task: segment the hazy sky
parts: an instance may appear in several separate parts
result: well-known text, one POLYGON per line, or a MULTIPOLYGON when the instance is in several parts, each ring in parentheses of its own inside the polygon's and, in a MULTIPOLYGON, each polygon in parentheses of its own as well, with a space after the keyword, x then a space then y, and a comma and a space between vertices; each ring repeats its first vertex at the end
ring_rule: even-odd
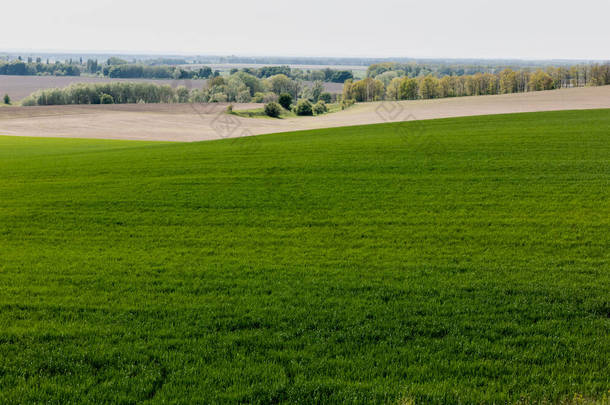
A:
POLYGON ((2 34, 0 38, 0 51, 12 50, 95 51, 185 54, 324 56, 491 58, 515 58, 546 59, 551 58, 610 59, 610 0, 514 0, 504 1, 482 0, 433 0, 401 1, 389 0, 363 1, 305 0, 301 1, 279 0, 258 1, 232 0, 197 1, 111 0, 84 1, 79 0, 16 1, 2 3, 2 34))

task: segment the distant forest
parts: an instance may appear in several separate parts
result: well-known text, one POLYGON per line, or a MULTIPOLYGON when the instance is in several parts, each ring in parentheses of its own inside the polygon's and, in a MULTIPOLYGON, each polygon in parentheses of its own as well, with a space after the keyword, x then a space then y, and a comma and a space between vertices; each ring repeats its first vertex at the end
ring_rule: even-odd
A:
MULTIPOLYGON (((41 75, 78 76, 82 74, 115 78, 178 79, 207 79, 223 75, 230 75, 240 71, 262 79, 279 74, 283 74, 295 80, 341 83, 354 78, 354 72, 343 67, 339 68, 326 67, 318 69, 292 67, 288 64, 331 65, 341 63, 352 66, 361 66, 366 62, 368 67, 366 78, 380 79, 386 88, 393 77, 404 77, 417 78, 431 76, 440 79, 447 76, 455 76, 459 77, 480 74, 498 76, 501 71, 508 69, 519 72, 530 73, 540 69, 550 73, 554 69, 564 72, 568 71, 569 79, 563 72, 562 87, 566 81, 572 83, 573 70, 589 66, 604 66, 604 63, 578 63, 574 61, 562 61, 476 60, 470 59, 456 60, 434 59, 398 59, 390 63, 386 59, 362 58, 314 58, 292 57, 239 57, 235 56, 219 57, 148 57, 138 56, 120 58, 113 55, 104 59, 67 56, 60 60, 57 56, 53 59, 39 57, 13 58, 6 56, 4 61, 0 59, 0 75, 41 75), (281 65, 239 69, 235 68, 222 72, 200 64, 203 63, 218 63, 281 64, 281 65)), ((583 78, 579 78, 578 82, 584 81, 588 86, 588 76, 583 72, 583 78)))
MULTIPOLYGON (((197 67, 192 67, 178 64, 184 60, 166 59, 161 58, 149 60, 145 63, 132 63, 120 58, 112 57, 101 63, 94 59, 82 60, 70 60, 63 62, 43 62, 39 57, 34 62, 30 56, 26 62, 20 58, 9 62, 0 61, 0 75, 45 75, 68 76, 79 76, 83 73, 112 78, 124 78, 171 79, 177 80, 190 79, 206 79, 218 76, 222 73, 207 66, 197 67)), ((267 78, 279 74, 283 74, 291 78, 299 80, 315 81, 320 80, 325 82, 342 83, 354 77, 352 71, 327 68, 317 70, 292 68, 287 65, 283 66, 266 66, 259 68, 230 69, 229 75, 241 71, 259 78, 267 78)))

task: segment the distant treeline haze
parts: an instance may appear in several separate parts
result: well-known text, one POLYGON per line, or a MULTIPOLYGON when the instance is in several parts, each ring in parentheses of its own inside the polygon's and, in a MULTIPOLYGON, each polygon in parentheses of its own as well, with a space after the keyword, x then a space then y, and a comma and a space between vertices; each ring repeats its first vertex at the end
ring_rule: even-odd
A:
MULTIPOLYGON (((132 63, 116 57, 111 57, 104 63, 100 63, 96 60, 90 59, 84 62, 80 60, 70 60, 64 63, 59 62, 51 63, 47 60, 44 64, 40 57, 34 61, 29 57, 27 62, 20 59, 10 62, 0 61, 0 75, 46 75, 69 76, 80 76, 82 72, 90 74, 112 78, 136 78, 159 79, 206 79, 220 75, 220 70, 213 71, 209 66, 195 67, 185 67, 158 63, 169 61, 165 59, 158 59, 152 60, 147 63, 132 63)), ((295 69, 288 66, 267 66, 258 68, 231 69, 230 74, 240 71, 250 74, 259 78, 267 78, 279 74, 283 74, 294 79, 312 81, 320 80, 326 82, 342 83, 354 77, 352 72, 347 70, 340 70, 328 68, 316 70, 295 69)))

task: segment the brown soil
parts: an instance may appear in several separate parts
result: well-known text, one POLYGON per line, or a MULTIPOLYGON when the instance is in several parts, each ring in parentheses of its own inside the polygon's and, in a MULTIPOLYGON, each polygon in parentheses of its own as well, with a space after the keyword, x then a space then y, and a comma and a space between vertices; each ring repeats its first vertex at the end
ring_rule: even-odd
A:
MULTIPOLYGON (((284 119, 243 118, 223 113, 227 105, 215 104, 150 104, 142 105, 15 107, 0 108, 0 135, 90 138, 181 141, 198 141, 287 131, 423 119, 507 113, 578 109, 610 108, 610 86, 568 89, 518 94, 441 99, 357 104, 345 111, 316 117, 304 117, 284 119)), ((234 109, 248 109, 257 106, 253 104, 235 104, 234 109)))

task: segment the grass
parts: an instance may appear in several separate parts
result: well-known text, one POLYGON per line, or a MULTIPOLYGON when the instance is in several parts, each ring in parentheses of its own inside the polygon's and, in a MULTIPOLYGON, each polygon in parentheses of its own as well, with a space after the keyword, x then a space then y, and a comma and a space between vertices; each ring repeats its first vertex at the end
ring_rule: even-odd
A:
POLYGON ((0 137, 0 403, 224 403, 515 403, 607 401, 610 384, 610 109, 489 116, 340 128, 190 144, 0 137))
MULTIPOLYGON (((249 109, 241 110, 233 110, 231 114, 242 117, 249 118, 255 118, 278 119, 267 116, 264 111, 264 107, 260 108, 249 109)), ((278 117, 279 119, 290 118, 306 118, 308 117, 299 116, 293 111, 282 108, 280 116, 278 117)), ((342 110, 340 103, 329 103, 327 105, 328 111, 324 114, 334 113, 342 110)))

